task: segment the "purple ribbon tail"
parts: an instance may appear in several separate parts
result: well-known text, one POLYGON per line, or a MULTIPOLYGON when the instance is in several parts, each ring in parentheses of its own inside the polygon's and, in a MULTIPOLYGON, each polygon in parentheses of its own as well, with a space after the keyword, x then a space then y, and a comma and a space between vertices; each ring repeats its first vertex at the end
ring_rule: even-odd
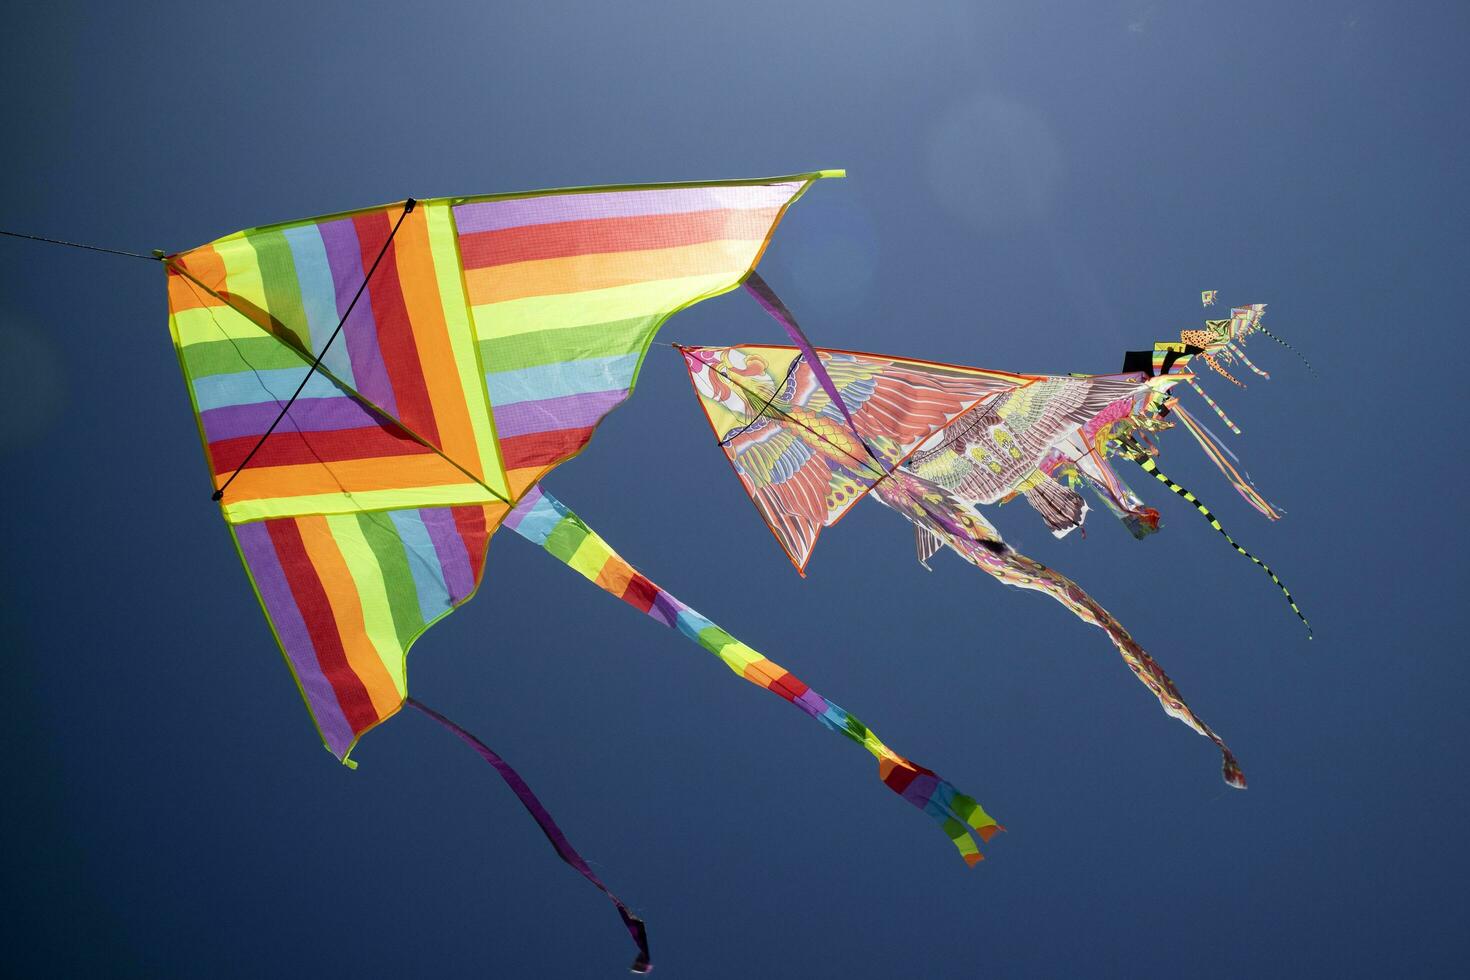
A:
POLYGON ((874 452, 863 437, 838 390, 809 340, 796 322, 793 315, 758 272, 752 271, 744 282, 744 287, 756 300, 782 327, 809 364, 816 378, 842 415, 853 434, 878 466, 879 471, 886 473, 888 469, 881 456, 874 452))
POLYGON ((409 696, 405 702, 441 725, 468 745, 498 772, 536 822, 560 857, 600 890, 612 901, 639 952, 631 967, 634 973, 647 973, 652 970, 645 924, 602 882, 573 847, 552 817, 521 776, 501 757, 477 738, 444 716, 409 696))

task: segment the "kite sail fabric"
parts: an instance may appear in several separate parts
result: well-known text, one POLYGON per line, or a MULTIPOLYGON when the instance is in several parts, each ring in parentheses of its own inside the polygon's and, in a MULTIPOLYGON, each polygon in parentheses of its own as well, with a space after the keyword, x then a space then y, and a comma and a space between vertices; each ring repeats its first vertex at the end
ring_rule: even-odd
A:
POLYGON ((403 203, 240 232, 167 258, 170 325, 221 506, 268 617, 327 747, 345 763, 357 738, 400 708, 407 690, 404 661, 409 645, 435 620, 469 599, 481 581, 488 538, 534 481, 582 449, 603 417, 630 395, 642 359, 662 322, 679 309, 737 287, 758 260, 786 208, 817 180, 839 171, 761 180, 583 189, 403 203))
MULTIPOLYGON (((562 857, 610 897, 639 948, 638 971, 649 967, 643 923, 592 874, 518 774, 472 735, 407 696, 406 652, 427 627, 470 599, 483 580, 488 539, 542 476, 583 449, 601 420, 631 394, 643 357, 666 318, 691 304, 735 288, 752 272, 785 210, 815 182, 840 170, 760 180, 590 188, 401 203, 242 231, 162 260, 167 272, 170 326, 221 510, 270 624, 326 747, 347 766, 358 738, 410 703, 472 745, 509 783, 562 857)), ((970 830, 994 828, 983 809, 873 741, 870 749, 922 791, 926 810, 971 819, 970 830)))
POLYGON ((739 478, 796 569, 803 573, 822 527, 834 524, 869 490, 931 435, 988 399, 1027 381, 1001 372, 978 371, 907 359, 836 351, 819 352, 829 380, 820 382, 809 357, 792 348, 766 347, 716 348, 681 347, 703 408, 739 478))
MULTIPOLYGON (((1011 549, 965 494, 996 497, 977 473, 956 476, 957 494, 922 476, 907 458, 912 447, 960 427, 962 448, 974 438, 966 427, 970 418, 992 418, 997 453, 973 456, 984 476, 1034 472, 1050 444, 1031 445, 1025 438, 1031 429, 1051 429, 1054 441, 1066 425, 1048 421, 1047 405, 1060 400, 1060 392, 1044 388, 1047 379, 818 349, 814 360, 791 348, 743 347, 739 348, 681 348, 693 386, 718 441, 746 489, 784 547, 791 530, 834 523, 842 514, 816 505, 841 497, 845 507, 868 491, 915 525, 921 562, 945 545, 1003 583, 1047 593, 1084 621, 1104 629, 1138 679, 1156 696, 1164 710, 1213 742, 1221 752, 1223 777, 1229 785, 1243 789, 1246 780, 1231 750, 1188 706, 1162 669, 1100 604, 1066 577, 1011 549), (853 439, 832 432, 843 416, 827 402, 825 392, 835 388, 845 400, 846 378, 859 369, 875 389, 891 372, 925 394, 910 404, 936 406, 929 416, 889 412, 869 430, 860 425, 861 412, 854 412, 853 439), (869 460, 867 482, 860 480, 864 465, 856 456, 860 444, 873 444, 893 468, 869 460), (940 380, 953 391, 965 391, 967 398, 957 403, 931 393, 940 380), (832 374, 827 382, 812 376, 820 372, 832 374), (1006 406, 1003 416, 991 413, 996 405, 1006 406)), ((1137 382, 1114 382, 1114 388, 1100 387, 1093 410, 1132 396, 1137 382)), ((1075 407, 1086 403, 1090 389, 1061 403, 1073 408, 1072 429, 1089 419, 1075 407)), ((800 540, 803 565, 815 541, 815 530, 800 540)))
POLYGON ((859 743, 879 761, 879 777, 892 790, 936 820, 971 867, 983 858, 973 837, 987 842, 1001 828, 978 803, 929 770, 895 753, 855 717, 643 576, 612 549, 573 512, 541 488, 533 488, 505 519, 505 526, 540 547, 591 582, 664 625, 674 629, 720 659, 734 674, 784 699, 832 731, 859 743))

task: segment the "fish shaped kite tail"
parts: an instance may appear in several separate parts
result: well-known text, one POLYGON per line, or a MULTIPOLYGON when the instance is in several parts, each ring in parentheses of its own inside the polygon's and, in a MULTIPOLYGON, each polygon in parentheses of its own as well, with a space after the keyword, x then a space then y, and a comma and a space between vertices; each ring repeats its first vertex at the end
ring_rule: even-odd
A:
POLYGON ((1045 593, 1064 605, 1082 620, 1104 629, 1136 677, 1157 697, 1164 711, 1214 743, 1222 754, 1222 776, 1229 786, 1243 790, 1247 784, 1237 759, 1223 740, 1189 708, 1180 692, 1160 666, 1107 610, 1067 576, 1008 547, 985 521, 976 519, 961 502, 936 485, 899 469, 874 489, 880 501, 949 545, 965 559, 1006 584, 1045 593))

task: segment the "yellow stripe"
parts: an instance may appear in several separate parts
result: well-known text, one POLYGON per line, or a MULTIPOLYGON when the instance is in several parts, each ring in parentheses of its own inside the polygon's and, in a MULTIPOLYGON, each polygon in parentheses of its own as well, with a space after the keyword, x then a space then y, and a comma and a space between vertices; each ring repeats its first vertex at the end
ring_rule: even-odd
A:
POLYGON ((178 332, 178 343, 182 346, 218 341, 223 339, 238 340, 251 340, 272 335, 229 306, 199 307, 177 312, 175 316, 178 332))
POLYGON ((558 295, 658 280, 721 273, 742 274, 748 266, 748 256, 759 243, 748 239, 725 239, 668 248, 578 255, 527 261, 467 270, 465 276, 471 304, 481 306, 536 296, 558 295))
POLYGON ((510 492, 494 429, 489 400, 468 307, 451 208, 445 202, 425 208, 435 273, 450 342, 481 463, 480 469, 487 486, 508 499, 510 492))
POLYGON ((477 335, 482 341, 550 330, 583 326, 652 315, 676 308, 697 298, 734 288, 738 274, 723 273, 648 282, 553 296, 542 296, 473 307, 477 335))
POLYGON ((329 601, 349 666, 362 682, 380 720, 399 708, 402 697, 367 634, 360 595, 325 518, 311 516, 298 518, 297 523, 305 548, 329 601))
POLYGON ((366 634, 400 697, 406 694, 404 651, 399 645, 383 576, 375 554, 366 539, 355 515, 338 515, 327 518, 327 524, 356 586, 360 598, 366 634))

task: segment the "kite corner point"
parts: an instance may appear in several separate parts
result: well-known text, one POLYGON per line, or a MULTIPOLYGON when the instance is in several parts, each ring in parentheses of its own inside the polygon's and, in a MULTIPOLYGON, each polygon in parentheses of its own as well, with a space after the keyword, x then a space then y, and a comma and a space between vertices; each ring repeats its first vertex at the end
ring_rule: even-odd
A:
POLYGON ((817 176, 821 178, 844 178, 848 175, 846 169, 825 169, 817 172, 817 176))

